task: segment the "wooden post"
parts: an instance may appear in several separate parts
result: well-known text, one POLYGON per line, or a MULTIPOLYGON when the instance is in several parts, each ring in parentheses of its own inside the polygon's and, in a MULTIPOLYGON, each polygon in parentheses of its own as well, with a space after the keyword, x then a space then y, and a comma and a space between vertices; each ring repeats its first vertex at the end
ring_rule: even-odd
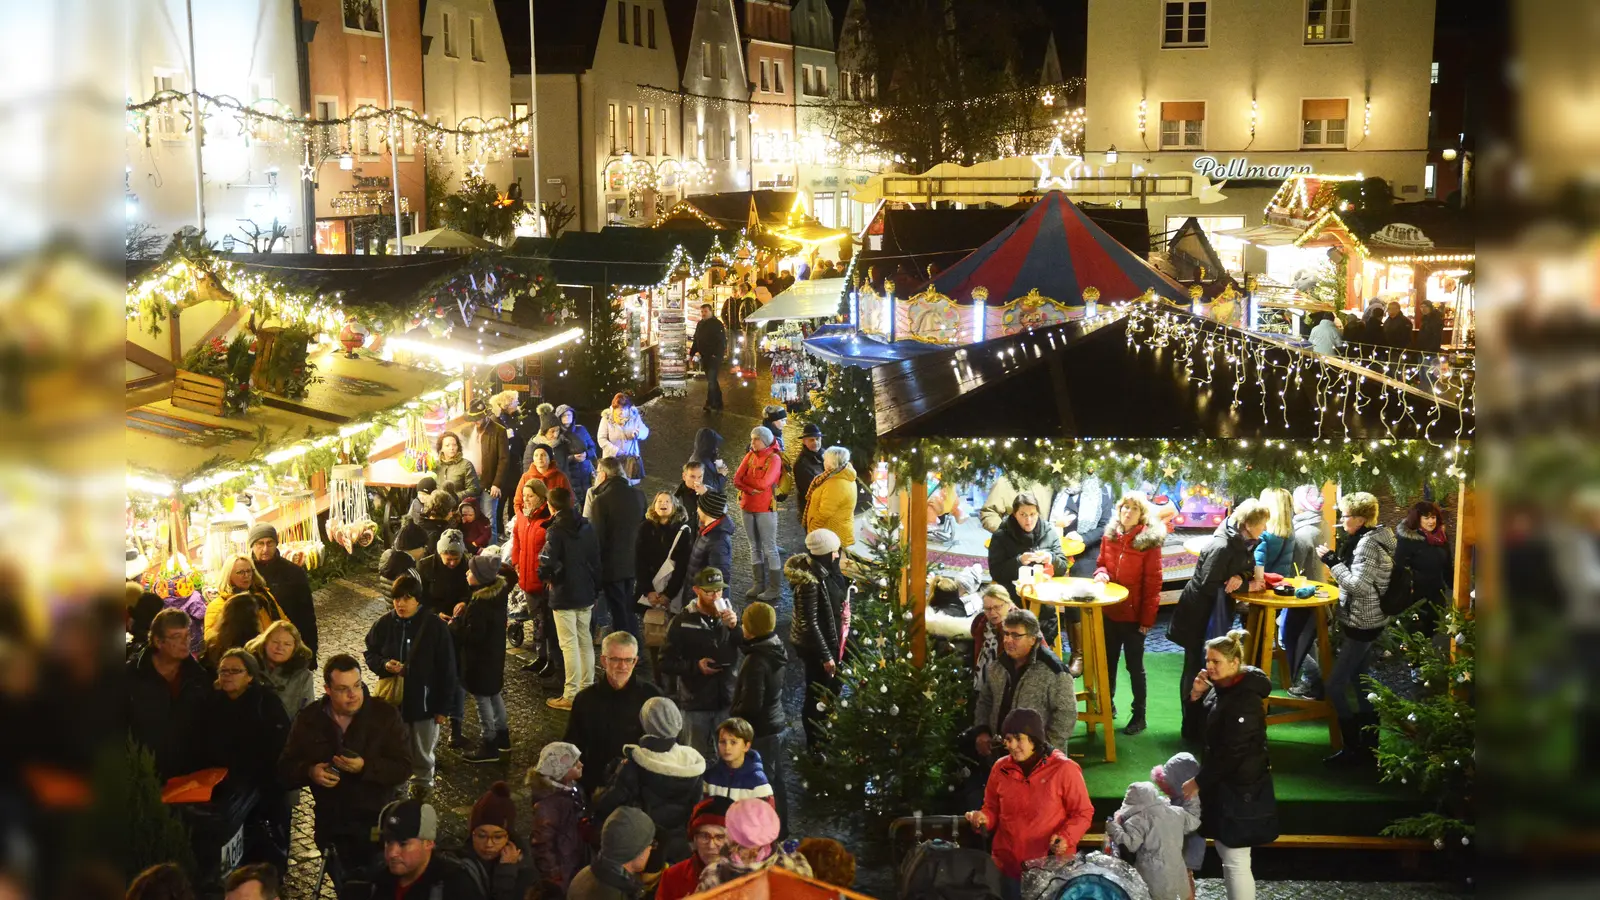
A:
MULTIPOLYGON (((1323 517, 1329 537, 1329 548, 1335 547, 1340 526, 1340 519, 1338 511, 1338 486, 1331 480, 1322 485, 1323 517)), ((1305 575, 1319 581, 1326 581, 1331 575, 1319 560, 1312 564, 1315 576, 1310 572, 1305 575)))
POLYGON ((181 367, 184 357, 180 323, 181 313, 181 307, 173 306, 170 311, 169 322, 169 335, 170 357, 175 367, 181 367))
MULTIPOLYGON (((1485 493, 1482 497, 1463 483, 1459 490, 1454 555, 1454 594, 1451 599, 1456 610, 1476 619, 1473 591, 1473 557, 1478 548, 1486 548, 1481 560, 1480 573, 1485 583, 1491 586, 1484 596, 1492 606, 1498 601, 1499 579, 1499 560, 1493 495, 1485 493)), ((1451 661, 1456 660, 1457 646, 1452 639, 1449 649, 1451 661)), ((1496 634, 1504 635, 1508 630, 1503 626, 1488 636, 1493 643, 1496 634)), ((1503 617, 1493 616, 1488 621, 1503 621, 1503 617)))
POLYGON ((927 652, 926 619, 928 565, 927 561, 928 491, 926 476, 920 475, 911 480, 904 495, 906 513, 902 520, 902 527, 908 541, 907 576, 903 582, 907 592, 901 596, 913 613, 912 630, 914 664, 920 667, 925 663, 927 652))

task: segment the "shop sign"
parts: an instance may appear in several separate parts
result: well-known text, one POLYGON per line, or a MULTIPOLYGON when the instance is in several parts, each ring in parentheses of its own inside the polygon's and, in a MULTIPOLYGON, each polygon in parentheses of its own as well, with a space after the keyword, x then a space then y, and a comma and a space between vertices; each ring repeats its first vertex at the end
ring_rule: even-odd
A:
POLYGON ((1192 164, 1197 173, 1214 180, 1225 179, 1245 179, 1268 178, 1285 179, 1298 174, 1312 174, 1313 168, 1310 164, 1296 165, 1251 165, 1246 157, 1237 157, 1221 161, 1214 157, 1208 155, 1196 158, 1192 164))
POLYGON ((1390 223, 1372 235, 1367 242, 1408 249, 1432 249, 1435 243, 1417 226, 1401 223, 1390 223))

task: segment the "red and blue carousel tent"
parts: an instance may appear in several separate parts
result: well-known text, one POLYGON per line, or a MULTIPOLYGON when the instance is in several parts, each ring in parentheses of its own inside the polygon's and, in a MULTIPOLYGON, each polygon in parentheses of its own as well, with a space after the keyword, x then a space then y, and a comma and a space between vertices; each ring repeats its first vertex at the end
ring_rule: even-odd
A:
POLYGON ((1046 193, 1027 214, 947 270, 936 276, 924 289, 962 303, 970 302, 973 288, 987 288, 989 304, 1003 304, 1034 292, 1063 305, 1082 306, 1084 288, 1095 287, 1103 302, 1119 302, 1139 297, 1147 290, 1181 305, 1189 302, 1185 289, 1112 238, 1059 190, 1046 193))

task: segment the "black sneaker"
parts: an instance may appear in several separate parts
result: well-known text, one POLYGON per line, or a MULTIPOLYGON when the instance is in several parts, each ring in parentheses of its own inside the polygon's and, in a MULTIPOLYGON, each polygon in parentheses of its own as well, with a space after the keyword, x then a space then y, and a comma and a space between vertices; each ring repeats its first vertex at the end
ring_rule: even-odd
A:
POLYGON ((1147 724, 1144 714, 1135 714, 1129 721, 1124 729, 1124 734, 1131 736, 1139 734, 1147 729, 1147 724))
POLYGON ((477 750, 462 755, 463 760, 469 763, 482 763, 499 762, 501 758, 501 752, 493 738, 487 738, 477 750))

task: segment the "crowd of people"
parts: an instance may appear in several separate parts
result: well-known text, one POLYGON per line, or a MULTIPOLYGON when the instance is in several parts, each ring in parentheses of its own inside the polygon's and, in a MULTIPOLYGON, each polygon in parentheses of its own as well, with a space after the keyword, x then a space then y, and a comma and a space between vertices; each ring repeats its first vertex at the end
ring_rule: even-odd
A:
POLYGON ((1351 345, 1360 345, 1404 351, 1412 350, 1427 354, 1438 354, 1442 351, 1445 326, 1444 313, 1433 302, 1423 299, 1418 301, 1418 314, 1415 321, 1406 315, 1400 302, 1372 299, 1361 314, 1352 313, 1340 318, 1326 312, 1312 314, 1308 338, 1314 351, 1322 355, 1357 354, 1362 349, 1351 345))

